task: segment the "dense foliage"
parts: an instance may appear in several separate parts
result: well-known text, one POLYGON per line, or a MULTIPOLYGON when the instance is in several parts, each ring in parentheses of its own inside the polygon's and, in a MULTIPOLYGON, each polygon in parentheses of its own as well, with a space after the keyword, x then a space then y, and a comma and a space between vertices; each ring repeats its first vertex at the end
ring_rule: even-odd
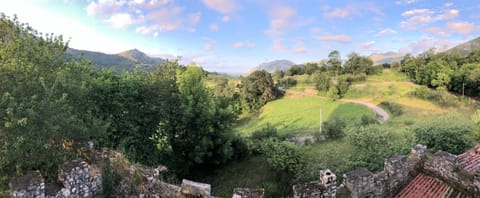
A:
MULTIPOLYGON (((179 65, 178 61, 168 61, 156 67, 155 71, 147 72, 137 70, 119 75, 113 70, 95 70, 88 61, 74 59, 65 52, 69 45, 59 36, 40 34, 27 25, 2 15, 0 19, 0 83, 0 121, 0 189, 5 189, 9 179, 16 174, 22 174, 27 171, 39 169, 49 183, 57 178, 57 166, 67 160, 79 157, 78 149, 89 141, 93 141, 96 147, 107 147, 120 150, 133 162, 138 162, 149 165, 164 164, 181 176, 190 175, 192 169, 217 166, 242 154, 246 147, 242 139, 234 135, 230 127, 239 112, 238 104, 239 96, 221 90, 218 96, 204 84, 205 73, 202 69, 193 65, 187 67, 179 65)), ((268 93, 262 100, 272 99, 268 93)))
POLYGON ((259 109, 268 102, 277 98, 281 96, 282 93, 275 87, 271 74, 264 70, 260 71, 255 71, 250 74, 242 79, 240 87, 241 87, 241 91, 242 101, 244 109, 251 112, 259 109))
POLYGON ((480 96, 480 90, 478 89, 480 86, 480 50, 473 51, 469 54, 465 56, 460 55, 457 51, 451 51, 440 53, 435 53, 433 49, 432 49, 415 56, 407 54, 401 62, 400 70, 404 72, 413 82, 434 88, 452 91, 462 95, 472 96, 476 97, 480 96))
POLYGON ((426 145, 429 150, 435 152, 440 150, 455 154, 459 154, 464 152, 473 146, 473 142, 471 137, 472 133, 472 129, 470 126, 463 124, 453 124, 440 118, 434 122, 427 125, 418 127, 414 129, 415 135, 415 139, 417 143, 426 145))
POLYGON ((355 154, 351 155, 346 166, 348 170, 361 167, 367 168, 371 171, 379 171, 383 167, 383 163, 385 159, 394 155, 408 152, 412 145, 404 138, 397 138, 393 132, 392 129, 384 127, 380 125, 368 125, 370 126, 356 128, 349 132, 348 137, 350 144, 354 146, 355 154))

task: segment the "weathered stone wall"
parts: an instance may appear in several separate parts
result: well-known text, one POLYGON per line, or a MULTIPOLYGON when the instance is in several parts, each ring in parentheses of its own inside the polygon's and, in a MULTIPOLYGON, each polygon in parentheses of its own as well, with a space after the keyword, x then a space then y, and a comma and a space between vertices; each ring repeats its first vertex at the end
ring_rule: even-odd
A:
POLYGON ((450 185, 463 192, 468 193, 476 193, 480 194, 480 179, 479 170, 473 173, 471 173, 463 169, 458 163, 458 156, 442 151, 438 151, 426 160, 424 164, 423 169, 427 174, 432 175, 445 181, 450 185))
POLYGON ((426 147, 422 145, 418 145, 413 148, 408 156, 400 155, 394 156, 387 159, 384 164, 384 170, 376 174, 372 173, 366 169, 362 168, 344 174, 344 185, 350 193, 350 196, 354 198, 371 197, 391 197, 401 190, 418 172, 418 171, 421 166, 422 161, 425 157, 426 147))
POLYGON ((262 188, 255 189, 245 188, 235 188, 233 192, 233 194, 232 198, 263 198, 264 196, 264 189, 262 188))
POLYGON ((330 169, 320 170, 319 181, 314 181, 302 184, 295 185, 293 186, 294 198, 308 198, 312 197, 331 198, 336 197, 336 176, 330 169))
POLYGON ((14 198, 35 197, 44 198, 45 196, 45 186, 44 179, 39 171, 35 171, 19 177, 14 178, 9 184, 9 187, 11 192, 10 196, 14 198))

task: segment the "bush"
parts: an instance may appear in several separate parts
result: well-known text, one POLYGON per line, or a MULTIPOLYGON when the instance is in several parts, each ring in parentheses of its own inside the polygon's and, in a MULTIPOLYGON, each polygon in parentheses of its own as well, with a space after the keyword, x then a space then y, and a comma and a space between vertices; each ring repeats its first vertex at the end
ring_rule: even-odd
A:
POLYGON ((338 89, 334 86, 330 87, 327 93, 327 97, 331 99, 333 101, 335 101, 340 98, 338 89))
POLYGON ((348 135, 348 139, 350 143, 354 147, 355 153, 350 156, 346 166, 349 170, 361 167, 365 167, 371 171, 378 171, 382 169, 385 158, 391 157, 393 155, 407 153, 412 146, 406 139, 396 137, 391 128, 387 128, 381 125, 369 125, 369 126, 353 129, 348 135))
POLYGON ((377 115, 368 115, 364 114, 363 116, 362 114, 361 121, 361 125, 364 126, 372 124, 376 124, 378 121, 377 117, 375 116, 377 115))
POLYGON ((399 116, 403 114, 403 106, 400 105, 396 103, 385 101, 384 101, 380 103, 379 106, 385 109, 389 112, 394 116, 399 116))
POLYGON ((454 106, 458 105, 458 100, 452 95, 447 92, 449 91, 443 90, 432 90, 426 87, 422 86, 422 87, 417 88, 409 93, 410 96, 414 96, 421 99, 431 101, 439 105, 444 106, 454 106))
POLYGON ((265 127, 259 130, 253 132, 251 136, 252 139, 261 140, 267 139, 270 138, 276 138, 278 137, 278 133, 276 128, 270 124, 268 123, 265 127))
POLYGON ((346 125, 345 121, 337 117, 333 116, 327 121, 322 123, 322 131, 326 138, 333 139, 339 138, 344 136, 345 135, 344 130, 346 126, 346 125))
POLYGON ((286 88, 292 87, 296 85, 297 84, 297 80, 295 80, 295 79, 291 77, 288 77, 284 79, 281 79, 278 81, 278 85, 286 88))
POLYGON ((471 139, 472 129, 468 126, 457 124, 452 124, 440 121, 436 121, 427 125, 419 127, 414 129, 415 135, 415 142, 419 144, 424 144, 433 152, 440 150, 448 152, 454 154, 459 154, 472 147, 473 143, 471 139))
POLYGON ((115 191, 115 190, 119 185, 122 179, 121 175, 119 174, 114 170, 112 168, 110 160, 106 159, 102 172, 102 176, 103 196, 106 197, 114 197, 115 191))
POLYGON ((261 153, 266 157, 268 165, 275 171, 280 172, 284 172, 292 176, 301 171, 307 164, 307 157, 306 159, 304 148, 293 143, 284 141, 270 139, 263 141, 260 147, 261 153))

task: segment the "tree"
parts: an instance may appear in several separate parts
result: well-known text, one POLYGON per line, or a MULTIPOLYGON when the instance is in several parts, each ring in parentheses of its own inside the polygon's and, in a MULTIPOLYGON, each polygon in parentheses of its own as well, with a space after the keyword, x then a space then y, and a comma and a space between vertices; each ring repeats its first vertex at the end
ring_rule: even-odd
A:
POLYGON ((199 168, 219 165, 232 158, 233 153, 232 144, 233 135, 230 130, 234 117, 231 112, 223 109, 216 105, 209 91, 204 84, 204 73, 202 69, 194 65, 190 65, 185 71, 177 70, 177 80, 179 105, 178 107, 179 111, 173 112, 168 119, 160 123, 157 135, 158 147, 164 152, 172 151, 171 157, 174 161, 173 166, 177 172, 183 175, 191 174, 190 170, 195 167, 199 168))
MULTIPOLYGON (((77 149, 86 142, 104 134, 107 123, 96 116, 97 109, 94 102, 86 99, 92 85, 91 83, 93 71, 89 65, 81 61, 68 61, 65 57, 65 51, 68 47, 61 37, 50 34, 43 35, 27 25, 19 23, 16 18, 11 19, 2 14, 0 18, 0 110, 0 171, 1 175, 9 176, 38 168, 48 181, 56 180, 58 164, 75 157, 77 149)), ((7 181, 0 181, 2 187, 7 181)))
POLYGON ((333 101, 335 101, 340 98, 338 89, 334 86, 330 87, 327 93, 327 97, 331 99, 333 101))
POLYGON ((331 85, 331 77, 326 74, 322 72, 315 72, 313 77, 314 79, 316 89, 320 91, 325 91, 329 90, 329 89, 331 85))
POLYGON ((266 71, 262 70, 263 71, 255 71, 246 77, 242 78, 241 87, 241 95, 244 105, 248 111, 256 111, 265 104, 270 101, 276 99, 279 95, 278 91, 274 85, 271 75, 266 71))
POLYGON ((336 50, 332 51, 331 51, 328 56, 327 67, 328 65, 329 69, 335 71, 337 75, 339 74, 342 68, 341 69, 342 64, 341 55, 340 57, 340 52, 336 50))

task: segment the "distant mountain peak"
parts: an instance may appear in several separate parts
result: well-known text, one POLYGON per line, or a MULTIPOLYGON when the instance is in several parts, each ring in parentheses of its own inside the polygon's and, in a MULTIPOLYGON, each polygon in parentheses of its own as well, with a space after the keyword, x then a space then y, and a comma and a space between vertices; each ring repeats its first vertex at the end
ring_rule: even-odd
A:
POLYGON ((391 52, 393 51, 387 51, 389 52, 381 53, 372 53, 370 56, 370 57, 374 63, 374 64, 378 64, 391 63, 395 61, 399 61, 403 58, 405 54, 401 53, 391 52))
POLYGON ((276 70, 288 70, 291 66, 295 64, 295 63, 289 60, 282 59, 280 60, 276 60, 264 63, 263 63, 252 69, 253 70, 265 70, 269 72, 272 72, 276 70))
POLYGON ((148 55, 141 51, 135 48, 133 49, 121 52, 118 55, 129 59, 135 62, 141 62, 143 60, 149 59, 150 57, 148 55))

